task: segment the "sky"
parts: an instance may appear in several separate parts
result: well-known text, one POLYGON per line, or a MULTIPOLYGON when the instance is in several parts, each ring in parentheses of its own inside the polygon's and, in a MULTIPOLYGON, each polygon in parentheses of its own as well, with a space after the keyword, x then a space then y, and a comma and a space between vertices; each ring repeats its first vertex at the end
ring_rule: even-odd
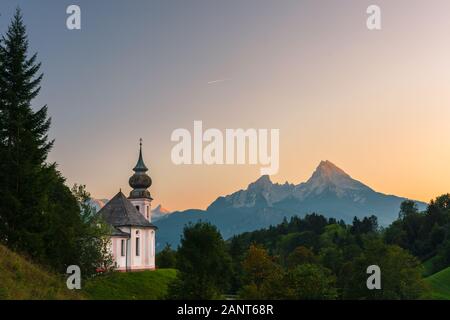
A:
POLYGON ((121 189, 129 193, 128 181, 138 157, 139 138, 143 138, 143 155, 153 181, 151 191, 155 205, 160 204, 171 210, 206 207, 219 196, 244 188, 260 176, 260 165, 175 165, 171 159, 171 151, 175 144, 170 138, 174 129, 185 128, 192 132, 194 120, 201 120, 205 129, 259 128, 280 130, 280 165, 278 173, 271 177, 273 182, 299 183, 308 179, 321 160, 329 160, 360 181, 381 192, 426 201, 450 190, 450 3, 446 0, 370 0, 310 0, 163 0, 159 1, 63 0, 2 0, 0 4, 0 32, 4 33, 17 5, 22 9, 29 36, 31 52, 37 52, 44 74, 41 93, 34 103, 35 109, 47 103, 52 121, 50 136, 56 140, 48 161, 57 162, 68 184, 81 183, 97 198, 110 198, 121 189), (375 4, 381 8, 382 30, 371 31, 366 28, 367 6, 375 4), (81 7, 81 30, 68 30, 66 9, 71 3, 81 7))

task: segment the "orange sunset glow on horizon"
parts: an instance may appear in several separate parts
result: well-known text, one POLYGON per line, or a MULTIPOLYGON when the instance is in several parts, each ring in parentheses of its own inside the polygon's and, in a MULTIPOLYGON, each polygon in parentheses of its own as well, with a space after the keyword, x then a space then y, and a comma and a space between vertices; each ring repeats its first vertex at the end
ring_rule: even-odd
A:
MULTIPOLYGON (((215 128, 225 138, 227 129, 279 130, 279 164, 277 172, 270 177, 273 183, 300 183, 308 180, 322 160, 329 160, 352 177, 379 192, 426 202, 450 191, 450 29, 450 1, 440 1, 376 1, 382 10, 382 26, 380 30, 368 30, 366 9, 371 1, 328 1, 325 5, 319 1, 225 1, 219 2, 195 1, 174 7, 162 2, 137 1, 133 7, 117 1, 105 9, 98 3, 80 1, 86 16, 86 26, 78 32, 57 29, 59 7, 53 6, 45 13, 29 2, 23 4, 23 13, 30 31, 30 48, 38 53, 45 74, 40 95, 34 102, 35 106, 48 105, 52 123, 50 134, 56 141, 49 160, 57 163, 69 184, 84 184, 95 199, 110 199, 121 189, 127 194, 130 190, 128 180, 138 159, 139 139, 143 138, 143 156, 153 182, 150 189, 155 207, 159 204, 172 211, 208 207, 216 198, 245 188, 260 177, 262 164, 203 164, 176 165, 171 157, 176 141, 171 140, 174 130, 183 129, 194 134, 194 121, 202 121, 204 131, 215 128)), ((5 5, 2 14, 10 16, 16 5, 5 5)), ((8 22, 1 19, 0 28, 4 31, 8 22)), ((223 148, 226 159, 226 143, 223 148)))

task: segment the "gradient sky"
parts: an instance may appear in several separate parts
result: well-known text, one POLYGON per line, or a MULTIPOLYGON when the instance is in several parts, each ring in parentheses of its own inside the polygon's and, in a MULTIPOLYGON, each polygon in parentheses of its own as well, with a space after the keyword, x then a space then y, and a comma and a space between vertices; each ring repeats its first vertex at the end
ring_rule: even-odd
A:
POLYGON ((129 192, 128 180, 137 159, 138 139, 144 138, 144 157, 154 183, 151 189, 155 205, 160 203, 169 209, 204 208, 217 197, 245 187, 258 178, 260 166, 174 166, 170 158, 172 131, 177 128, 193 129, 193 120, 202 120, 206 128, 280 128, 280 171, 271 181, 298 183, 307 180, 320 161, 328 159, 354 177, 381 192, 427 201, 450 190, 450 1, 308 0, 206 0, 116 1, 110 0, 68 1, 56 0, 24 1, 2 0, 0 4, 0 32, 4 32, 17 4, 22 8, 33 52, 37 50, 45 76, 36 106, 47 104, 53 121, 51 136, 57 139, 49 160, 57 162, 69 184, 83 183, 96 198, 110 198, 120 189, 129 192), (77 3, 82 9, 82 31, 66 30, 66 6, 77 3), (366 27, 366 7, 375 3, 382 8, 382 31, 369 31, 366 27))

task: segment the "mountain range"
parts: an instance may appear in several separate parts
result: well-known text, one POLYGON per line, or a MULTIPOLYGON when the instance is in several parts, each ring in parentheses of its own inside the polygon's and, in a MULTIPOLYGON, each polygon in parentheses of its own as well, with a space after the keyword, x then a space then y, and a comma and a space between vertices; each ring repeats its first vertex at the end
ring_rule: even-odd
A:
MULTIPOLYGON (((178 245, 184 226, 190 222, 207 221, 217 226, 225 239, 237 234, 279 224, 285 217, 289 218, 295 215, 302 216, 308 213, 316 212, 328 217, 332 217, 350 223, 355 216, 360 218, 374 214, 378 219, 380 225, 386 226, 397 218, 401 202, 408 200, 405 198, 381 193, 356 180, 329 161, 322 161, 308 180, 297 185, 288 183, 281 184, 273 183, 268 176, 262 176, 256 181, 248 185, 247 189, 238 191, 226 196, 219 197, 205 210, 192 209, 183 211, 174 212, 154 222, 159 227, 157 239, 157 250, 161 250, 167 242, 174 248, 178 245)), ((418 207, 421 211, 427 206, 424 202, 416 201, 418 207)))

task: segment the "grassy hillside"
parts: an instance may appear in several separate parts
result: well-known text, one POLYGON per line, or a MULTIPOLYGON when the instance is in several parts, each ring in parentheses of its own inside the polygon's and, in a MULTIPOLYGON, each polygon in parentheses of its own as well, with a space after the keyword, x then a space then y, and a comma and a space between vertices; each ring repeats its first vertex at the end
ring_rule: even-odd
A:
POLYGON ((79 299, 83 297, 77 292, 68 290, 65 285, 65 281, 62 277, 49 273, 42 268, 33 264, 17 254, 13 253, 5 247, 0 244, 0 300, 9 299, 17 300, 26 299, 40 300, 59 299, 79 299))
POLYGON ((432 290, 432 299, 441 299, 450 300, 450 267, 445 269, 426 278, 426 282, 431 286, 432 290))
POLYGON ((105 300, 148 300, 163 299, 167 291, 168 284, 176 277, 176 270, 172 269, 159 269, 154 271, 149 271, 126 273, 115 272, 104 276, 100 276, 84 284, 83 292, 88 299, 105 300))
POLYGON ((107 300, 118 299, 160 299, 164 297, 167 291, 168 283, 176 277, 176 270, 172 269, 161 269, 154 271, 149 271, 129 273, 122 273, 116 272, 87 281, 82 281, 82 292, 68 290, 65 285, 65 281, 64 277, 49 273, 43 268, 36 265, 28 261, 19 255, 0 245, 0 300, 8 299, 19 300, 25 299, 48 300, 54 299, 58 300, 79 299, 103 299, 107 300))
POLYGON ((429 259, 422 263, 423 269, 423 274, 422 272, 423 277, 427 277, 432 275, 433 274, 437 272, 434 269, 433 263, 436 258, 437 257, 433 257, 429 259))

